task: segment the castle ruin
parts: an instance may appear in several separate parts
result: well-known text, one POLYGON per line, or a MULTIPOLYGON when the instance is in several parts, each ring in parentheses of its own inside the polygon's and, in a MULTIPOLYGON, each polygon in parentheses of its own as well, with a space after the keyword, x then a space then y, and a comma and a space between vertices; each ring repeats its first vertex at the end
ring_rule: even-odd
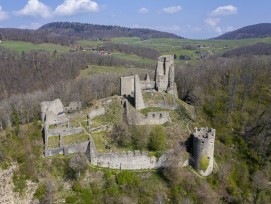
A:
MULTIPOLYGON (((94 118, 106 114, 111 103, 115 100, 119 105, 123 111, 125 119, 129 125, 157 125, 164 124, 171 121, 170 118, 169 110, 175 110, 179 108, 178 104, 174 101, 178 98, 176 84, 174 80, 174 65, 173 56, 166 55, 158 58, 158 62, 155 73, 155 79, 152 81, 147 73, 145 80, 141 81, 138 75, 122 77, 120 79, 121 84, 120 91, 120 96, 114 96, 96 101, 95 105, 89 109, 84 120, 80 122, 76 125, 70 122, 70 113, 81 110, 81 102, 71 102, 66 108, 59 99, 52 101, 46 101, 41 103, 41 118, 44 124, 43 128, 45 149, 44 152, 45 156, 51 156, 59 154, 65 155, 72 153, 82 152, 87 155, 92 165, 102 167, 116 169, 156 169, 166 165, 166 160, 169 154, 165 152, 159 159, 154 156, 149 156, 149 152, 142 152, 137 150, 133 152, 98 152, 93 139, 92 134, 104 131, 110 131, 112 128, 112 124, 105 125, 101 124, 97 127, 92 127, 94 118), (171 103, 165 101, 161 102, 154 101, 150 102, 144 100, 144 96, 148 92, 152 98, 157 94, 163 98, 170 96, 171 103), (84 134, 88 137, 83 141, 77 142, 73 144, 68 144, 64 142, 65 137, 74 137, 79 134, 84 134), (155 112, 149 111, 144 115, 139 111, 149 107, 159 107, 167 110, 159 111, 155 112), (51 147, 48 142, 49 138, 53 138, 57 139, 57 146, 51 147)), ((192 154, 190 163, 202 176, 206 176, 210 175, 213 169, 214 157, 214 150, 215 130, 207 128, 195 128, 193 135, 192 154)), ((184 164, 189 163, 186 160, 184 164)))

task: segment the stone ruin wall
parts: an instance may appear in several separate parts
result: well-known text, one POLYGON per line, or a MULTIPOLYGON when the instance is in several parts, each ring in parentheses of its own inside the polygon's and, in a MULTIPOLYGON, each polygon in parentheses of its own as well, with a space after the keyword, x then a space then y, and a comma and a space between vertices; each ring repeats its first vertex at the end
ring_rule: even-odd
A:
POLYGON ((80 111, 82 107, 81 101, 73 101, 72 102, 71 101, 69 105, 70 106, 64 107, 64 112, 70 113, 71 112, 80 111))
POLYGON ((89 112, 88 117, 89 119, 93 119, 95 117, 103 115, 107 112, 106 111, 104 107, 97 107, 99 108, 93 109, 89 112))
POLYGON ((48 129, 47 134, 48 137, 53 136, 67 136, 75 134, 79 134, 79 133, 83 132, 83 128, 81 127, 74 127, 72 128, 62 128, 48 129))
POLYGON ((158 159, 154 156, 149 157, 147 152, 141 152, 137 150, 138 151, 132 152, 131 151, 120 153, 96 153, 96 155, 91 157, 91 164, 95 166, 108 168, 113 169, 120 169, 124 170, 125 169, 129 170, 146 169, 155 169, 163 166, 166 158, 166 155, 164 155, 158 159))
POLYGON ((57 148, 47 149, 44 150, 44 155, 47 156, 52 156, 61 154, 66 155, 73 153, 79 153, 79 152, 83 153, 87 153, 89 152, 90 144, 89 146, 90 142, 88 141, 84 142, 83 142, 68 146, 62 146, 57 148))
POLYGON ((155 81, 141 81, 141 86, 142 90, 155 90, 155 81))
POLYGON ((134 85, 135 81, 134 83, 134 76, 125 76, 127 77, 122 77, 120 78, 121 90, 120 88, 121 92, 120 95, 123 96, 130 96, 128 95, 133 96, 134 94, 134 87, 135 89, 134 85))
POLYGON ((140 110, 145 108, 146 107, 144 101, 142 92, 141 83, 141 82, 138 75, 135 75, 134 79, 135 81, 134 86, 135 86, 134 90, 135 106, 136 110, 140 110))
POLYGON ((169 121, 170 121, 169 113, 165 111, 160 111, 162 112, 148 112, 147 116, 144 116, 140 118, 135 121, 135 125, 160 125, 165 123, 169 121))
POLYGON ((129 104, 127 100, 125 100, 124 105, 126 118, 129 125, 160 125, 170 121, 170 117, 168 112, 167 111, 153 112, 148 112, 146 116, 137 111, 129 104))

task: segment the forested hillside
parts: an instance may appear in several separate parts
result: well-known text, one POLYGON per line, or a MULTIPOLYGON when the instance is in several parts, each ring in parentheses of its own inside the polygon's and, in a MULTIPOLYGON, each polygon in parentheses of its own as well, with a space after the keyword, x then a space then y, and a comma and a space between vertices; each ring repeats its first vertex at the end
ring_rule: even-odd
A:
POLYGON ((271 44, 267 43, 259 43, 252 45, 248 46, 244 46, 234 49, 227 51, 221 56, 225 57, 239 56, 254 55, 271 55, 271 44))
POLYGON ((221 35, 213 39, 226 40, 242 39, 255 38, 263 38, 271 36, 271 24, 269 23, 260 23, 262 24, 257 24, 244 27, 221 35))
POLYGON ((61 22, 55 22, 44 25, 37 30, 40 31, 45 31, 65 36, 72 36, 77 37, 83 39, 108 39, 116 37, 138 37, 142 39, 157 38, 180 38, 177 35, 165 32, 142 28, 131 28, 116 26, 112 26, 88 24, 79 23, 61 22))
POLYGON ((22 41, 31 42, 36 44, 43 43, 52 43, 64 45, 69 45, 73 44, 77 40, 83 39, 94 40, 108 40, 115 37, 138 37, 142 39, 159 38, 181 38, 175 34, 142 28, 129 28, 117 26, 111 26, 88 24, 79 23, 59 22, 55 22, 44 25, 36 30, 23 29, 7 28, 0 28, 0 40, 7 40, 22 41))

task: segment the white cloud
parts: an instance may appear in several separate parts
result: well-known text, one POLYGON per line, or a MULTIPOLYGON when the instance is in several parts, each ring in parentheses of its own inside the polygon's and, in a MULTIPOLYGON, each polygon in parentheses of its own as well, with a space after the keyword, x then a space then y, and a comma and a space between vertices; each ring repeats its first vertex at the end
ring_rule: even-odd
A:
POLYGON ((140 13, 144 13, 143 14, 149 13, 149 9, 145 8, 141 8, 137 11, 140 13))
POLYGON ((162 10, 164 13, 173 14, 180 11, 181 9, 182 11, 182 7, 178 5, 179 6, 175 6, 164 8, 162 10))
POLYGON ((0 6, 0 21, 2 21, 8 19, 9 15, 8 17, 8 13, 1 9, 3 8, 0 6))
POLYGON ((39 23, 32 23, 29 25, 24 25, 18 27, 21 29, 37 29, 43 25, 39 23))
POLYGON ((99 11, 99 6, 95 1, 87 0, 65 0, 63 3, 56 8, 54 13, 57 15, 64 16, 69 16, 74 15, 79 13, 94 12, 99 11))
POLYGON ((220 18, 208 18, 206 19, 205 20, 205 24, 208 26, 213 27, 218 26, 216 25, 220 22, 220 18))
POLYGON ((28 0, 27 4, 25 5, 23 9, 13 12, 16 14, 14 15, 26 16, 30 16, 46 18, 50 18, 52 15, 50 7, 49 7, 41 2, 42 1, 36 0, 28 0))
POLYGON ((211 16, 224 16, 229 15, 236 14, 238 10, 237 7, 236 7, 232 5, 228 5, 226 6, 222 6, 217 8, 211 12, 211 16))
POLYGON ((222 30, 221 27, 218 26, 218 25, 220 22, 220 18, 207 18, 206 20, 205 18, 205 23, 206 29, 210 32, 215 32, 219 34, 222 34, 222 30))

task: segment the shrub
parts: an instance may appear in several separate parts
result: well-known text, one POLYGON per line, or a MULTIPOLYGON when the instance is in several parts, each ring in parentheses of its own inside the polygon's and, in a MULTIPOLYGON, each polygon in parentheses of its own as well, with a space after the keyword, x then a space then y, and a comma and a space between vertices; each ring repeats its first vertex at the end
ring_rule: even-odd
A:
POLYGON ((150 135, 149 144, 148 143, 149 150, 154 151, 163 151, 165 149, 166 135, 164 130, 162 126, 155 126, 151 131, 150 135))
POLYGON ((16 192, 19 192, 21 194, 25 191, 26 185, 26 179, 24 175, 19 175, 16 173, 15 172, 13 176, 13 180, 14 186, 15 186, 13 190, 16 192))
POLYGON ((209 165, 209 160, 206 156, 202 156, 200 162, 200 169, 204 171, 204 173, 207 169, 209 165))
POLYGON ((130 145, 131 143, 131 136, 128 125, 124 122, 120 122, 120 123, 114 125, 113 130, 111 134, 111 136, 112 140, 120 146, 121 146, 125 147, 130 145))
POLYGON ((39 200, 40 200, 44 197, 46 189, 46 187, 44 183, 40 184, 39 183, 38 189, 37 187, 35 194, 34 192, 34 197, 38 199, 39 200))
POLYGON ((134 126, 132 129, 132 142, 134 149, 139 150, 143 150, 141 149, 147 148, 149 137, 150 131, 148 127, 149 126, 134 126))
POLYGON ((117 183, 120 185, 138 185, 139 183, 139 177, 133 172, 127 171, 124 171, 120 172, 117 176, 117 183))
POLYGON ((69 165, 70 168, 77 173, 80 178, 80 176, 81 172, 85 172, 87 170, 88 166, 88 161, 87 157, 83 154, 79 153, 80 154, 77 154, 70 160, 69 165))

